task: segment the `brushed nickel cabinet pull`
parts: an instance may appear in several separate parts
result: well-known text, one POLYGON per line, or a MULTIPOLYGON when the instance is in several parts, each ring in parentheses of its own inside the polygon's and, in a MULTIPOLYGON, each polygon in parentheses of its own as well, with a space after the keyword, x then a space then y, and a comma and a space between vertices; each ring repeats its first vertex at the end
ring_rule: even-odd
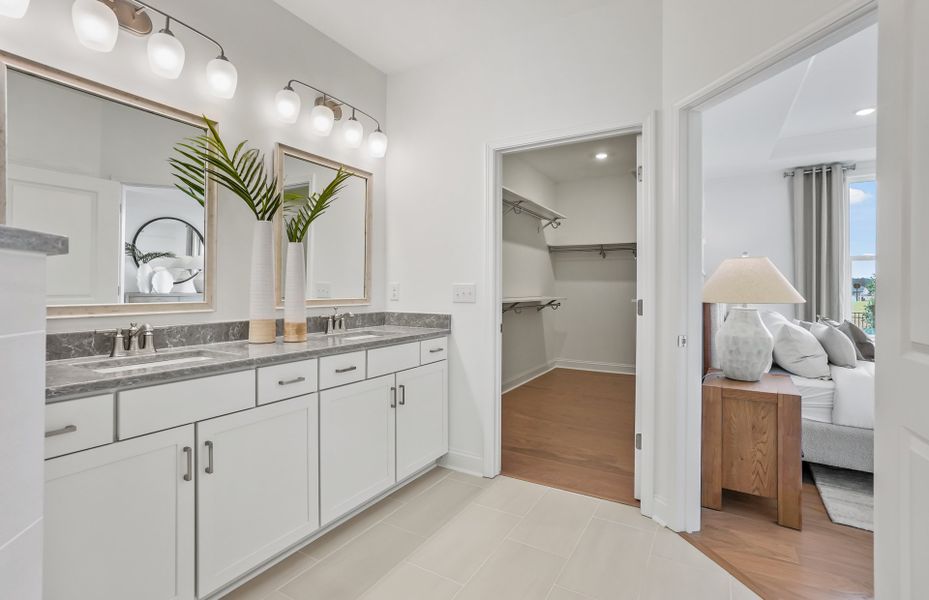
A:
POLYGON ((186 455, 186 459, 187 469, 186 473, 183 477, 183 481, 192 481, 192 448, 188 446, 183 447, 183 451, 186 455))
POLYGON ((214 446, 212 441, 206 441, 205 445, 208 451, 208 464, 204 471, 208 474, 214 474, 214 463, 213 448, 214 446))
POLYGON ((334 369, 336 370, 334 371, 338 374, 349 372, 357 370, 357 366, 352 365, 354 366, 347 367, 334 369))
POLYGON ((400 397, 399 404, 401 405, 405 405, 405 385, 399 385, 400 393, 400 397))
POLYGON ((441 352, 445 350, 444 347, 442 348, 434 348, 429 350, 430 353, 436 353, 441 352))
POLYGON ((277 385, 283 386, 297 383, 301 383, 306 381, 306 377, 301 376, 296 378, 288 380, 279 380, 277 385))
POLYGON ((391 394, 391 398, 390 407, 392 408, 396 408, 397 404, 397 389, 396 387, 392 387, 390 388, 391 394))
POLYGON ((68 425, 62 428, 50 431, 45 432, 45 438, 53 437, 70 433, 77 431, 77 425, 68 425))

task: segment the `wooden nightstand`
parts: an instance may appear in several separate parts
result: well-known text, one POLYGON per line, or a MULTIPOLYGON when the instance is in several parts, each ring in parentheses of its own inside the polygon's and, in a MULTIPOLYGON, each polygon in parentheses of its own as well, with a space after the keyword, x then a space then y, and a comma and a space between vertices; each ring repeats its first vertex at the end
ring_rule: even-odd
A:
POLYGON ((800 396, 789 377, 765 374, 759 382, 744 382, 727 379, 719 372, 711 372, 705 377, 703 386, 702 447, 702 479, 701 502, 704 507, 722 510, 722 488, 777 499, 778 523, 783 526, 801 530, 801 497, 802 475, 801 452, 801 409, 800 396))

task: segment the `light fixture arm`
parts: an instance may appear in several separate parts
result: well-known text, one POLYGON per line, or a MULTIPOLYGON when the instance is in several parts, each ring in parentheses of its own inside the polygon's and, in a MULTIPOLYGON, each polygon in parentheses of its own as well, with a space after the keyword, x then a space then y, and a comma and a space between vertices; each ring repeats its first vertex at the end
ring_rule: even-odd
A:
MULTIPOLYGON (((215 39, 185 22, 180 20, 157 8, 139 0, 131 0, 136 4, 140 5, 142 8, 139 9, 140 12, 146 9, 165 17, 169 22, 173 21, 181 25, 209 41, 218 47, 220 51, 220 57, 225 58, 225 54, 223 46, 215 39)), ((110 4, 114 4, 114 0, 107 0, 110 4)))
POLYGON ((286 88, 292 89, 292 84, 296 83, 322 94, 325 99, 330 99, 334 100, 340 104, 347 106, 353 110, 358 112, 370 118, 376 125, 379 132, 381 128, 379 121, 375 117, 359 108, 334 96, 331 94, 304 82, 296 79, 290 79, 285 87, 286 88))

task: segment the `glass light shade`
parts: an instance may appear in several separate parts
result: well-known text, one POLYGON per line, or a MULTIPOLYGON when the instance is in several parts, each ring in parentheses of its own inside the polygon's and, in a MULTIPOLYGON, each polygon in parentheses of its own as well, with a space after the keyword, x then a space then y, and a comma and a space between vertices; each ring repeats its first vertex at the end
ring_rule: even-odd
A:
POLYGON ((72 6, 72 23, 76 34, 81 44, 90 49, 100 52, 110 52, 116 44, 119 28, 117 16, 107 5, 97 0, 76 0, 72 6))
POLYGON ((388 138, 382 131, 378 130, 371 133, 368 138, 368 148, 371 156, 375 158, 381 158, 385 156, 388 143, 388 138))
POLYGON ((3 16, 13 18, 22 18, 24 15, 29 5, 30 0, 0 0, 0 16, 3 16))
POLYGON ((208 63, 206 69, 207 82, 212 93, 216 96, 223 99, 229 99, 234 96, 237 85, 237 68, 224 56, 219 56, 208 63))
POLYGON ((275 99, 275 106, 278 116, 286 123, 295 123, 299 115, 301 104, 300 96, 291 88, 285 88, 277 92, 275 99))
POLYGON ((186 54, 184 47, 170 32, 164 30, 151 35, 148 41, 147 50, 150 67, 155 74, 168 79, 176 79, 180 74, 184 65, 186 54))
POLYGON ((342 124, 342 133, 347 146, 353 148, 358 148, 361 144, 364 138, 364 128, 360 121, 359 121, 353 117, 342 124))
POLYGON ((321 136, 328 136, 333 128, 334 122, 334 113, 331 108, 323 104, 315 105, 310 114, 310 125, 313 132, 321 136))

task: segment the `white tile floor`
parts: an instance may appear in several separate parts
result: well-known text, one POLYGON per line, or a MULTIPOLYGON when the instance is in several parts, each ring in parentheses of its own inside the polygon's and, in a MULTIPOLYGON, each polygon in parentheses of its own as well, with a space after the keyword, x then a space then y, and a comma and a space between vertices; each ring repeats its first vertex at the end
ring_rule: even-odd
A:
POLYGON ((437 468, 224 597, 228 600, 544 600, 683 599, 742 600, 758 597, 676 534, 639 515, 638 509, 500 476, 492 481, 437 468))

